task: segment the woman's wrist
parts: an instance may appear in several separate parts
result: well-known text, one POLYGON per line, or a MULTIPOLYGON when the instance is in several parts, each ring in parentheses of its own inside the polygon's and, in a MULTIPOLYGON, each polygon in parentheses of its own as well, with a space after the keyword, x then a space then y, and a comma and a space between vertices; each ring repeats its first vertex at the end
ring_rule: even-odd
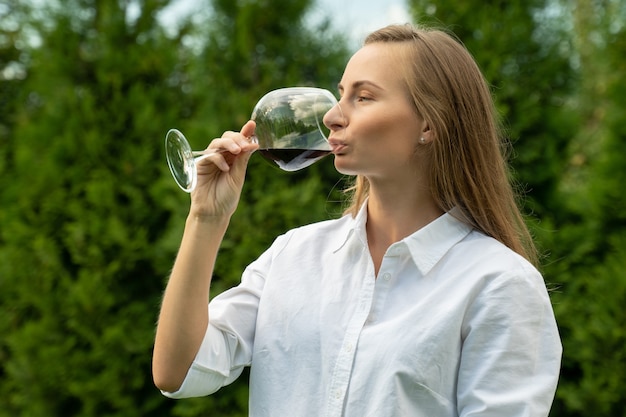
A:
POLYGON ((230 219, 230 215, 208 213, 200 211, 191 210, 188 215, 186 221, 187 225, 194 226, 192 225, 207 226, 222 227, 226 228, 228 226, 230 219))

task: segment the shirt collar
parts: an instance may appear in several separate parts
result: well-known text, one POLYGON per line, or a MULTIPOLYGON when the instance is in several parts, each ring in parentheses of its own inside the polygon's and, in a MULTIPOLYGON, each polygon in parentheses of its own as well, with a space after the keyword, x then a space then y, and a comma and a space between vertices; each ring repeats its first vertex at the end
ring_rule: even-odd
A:
MULTIPOLYGON (((422 228, 391 246, 404 245, 408 249, 415 264, 422 274, 426 275, 452 247, 470 233, 472 228, 460 220, 458 209, 454 208, 422 228)), ((348 215, 344 216, 345 221, 331 246, 335 253, 347 244, 351 238, 357 239, 362 246, 367 247, 367 240, 365 227, 367 218, 367 202, 366 200, 355 217, 348 215)))
POLYGON ((416 232, 402 240, 399 244, 406 244, 414 262, 422 274, 426 275, 443 257, 452 247, 468 235, 472 229, 469 225, 461 221, 455 213, 457 211, 454 207, 452 210, 444 214, 416 232))
POLYGON ((337 237, 332 244, 333 251, 336 252, 345 246, 351 237, 357 238, 360 243, 365 247, 367 247, 367 240, 365 227, 367 218, 367 199, 362 205, 355 217, 348 215, 344 215, 343 220, 345 220, 337 237))

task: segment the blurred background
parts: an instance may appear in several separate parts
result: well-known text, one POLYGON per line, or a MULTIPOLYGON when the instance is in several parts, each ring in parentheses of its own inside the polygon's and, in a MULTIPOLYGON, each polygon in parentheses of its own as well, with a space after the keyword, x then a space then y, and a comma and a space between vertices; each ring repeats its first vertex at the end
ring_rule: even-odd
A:
MULTIPOLYGON (((626 195, 626 0, 410 0, 406 1, 251 0, 29 0, 0 2, 0 393, 0 416, 247 416, 247 376, 210 397, 178 401, 163 398, 152 384, 150 367, 152 343, 161 294, 178 247, 189 200, 169 176, 162 143, 168 128, 180 128, 198 149, 226 130, 237 130, 245 123, 256 100, 269 90, 283 86, 312 85, 334 90, 347 60, 370 30, 388 23, 410 22, 445 27, 458 35, 477 60, 490 84, 515 152, 511 160, 515 180, 525 192, 522 204, 543 255, 543 272, 551 294, 564 345, 562 375, 551 416, 626 417, 626 195)), ((284 174, 253 155, 241 203, 224 241, 215 274, 214 293, 237 284, 243 267, 259 255, 277 235, 292 227, 340 215, 346 179, 334 171, 331 157, 300 173, 284 174)))

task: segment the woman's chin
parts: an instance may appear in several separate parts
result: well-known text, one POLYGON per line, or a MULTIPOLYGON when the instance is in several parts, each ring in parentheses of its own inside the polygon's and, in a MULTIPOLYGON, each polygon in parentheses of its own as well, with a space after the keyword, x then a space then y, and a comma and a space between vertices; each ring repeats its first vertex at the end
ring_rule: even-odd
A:
POLYGON ((335 168, 340 174, 347 175, 355 175, 359 174, 359 170, 352 164, 347 161, 346 158, 339 155, 335 155, 334 164, 335 168))

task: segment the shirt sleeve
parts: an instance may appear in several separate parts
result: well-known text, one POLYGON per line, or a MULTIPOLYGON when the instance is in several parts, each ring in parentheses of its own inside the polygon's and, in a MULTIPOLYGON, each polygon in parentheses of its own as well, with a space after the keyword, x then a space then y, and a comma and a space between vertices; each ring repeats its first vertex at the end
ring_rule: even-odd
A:
POLYGON ((460 417, 543 417, 548 416, 558 381, 562 349, 557 327, 550 301, 543 279, 537 270, 527 268, 513 272, 507 272, 495 278, 487 279, 484 287, 478 292, 469 306, 462 330, 463 341, 457 391, 457 404, 460 417))
POLYGON ((256 327, 257 312, 266 277, 272 261, 272 254, 281 243, 282 237, 276 240, 273 246, 245 269, 241 283, 217 296, 209 304, 209 324, 200 348, 179 390, 175 392, 162 391, 163 395, 172 398, 182 398, 206 396, 235 381, 241 374, 244 368, 251 363, 256 327))
POLYGON ((237 350, 238 341, 232 335, 222 332, 210 323, 197 355, 192 364, 179 390, 174 392, 161 391, 163 395, 175 399, 205 396, 214 393, 222 387, 235 381, 241 374, 245 365, 230 365, 235 362, 233 352, 237 350))

